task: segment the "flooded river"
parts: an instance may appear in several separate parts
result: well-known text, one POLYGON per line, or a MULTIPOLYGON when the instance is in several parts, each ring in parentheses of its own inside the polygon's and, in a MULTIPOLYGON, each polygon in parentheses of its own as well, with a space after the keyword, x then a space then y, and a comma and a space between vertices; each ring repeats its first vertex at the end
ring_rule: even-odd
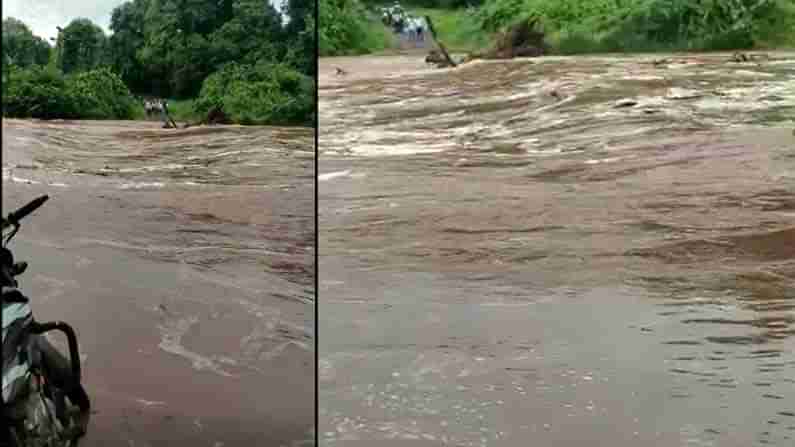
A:
POLYGON ((23 291, 31 297, 34 314, 39 321, 58 319, 72 324, 77 331, 84 360, 84 380, 95 409, 85 446, 313 446, 314 404, 314 139, 312 129, 221 126, 166 131, 153 122, 41 122, 3 119, 3 207, 4 214, 45 192, 51 200, 26 220, 14 243, 16 256, 31 263, 20 281, 23 291))
POLYGON ((582 57, 476 62, 445 71, 425 67, 422 55, 324 59, 320 65, 319 201, 320 437, 322 445, 366 445, 348 441, 418 441, 412 446, 593 446, 790 446, 795 442, 795 90, 795 53, 772 52, 756 61, 736 63, 727 54, 582 57), (335 76, 335 66, 349 74, 335 76))

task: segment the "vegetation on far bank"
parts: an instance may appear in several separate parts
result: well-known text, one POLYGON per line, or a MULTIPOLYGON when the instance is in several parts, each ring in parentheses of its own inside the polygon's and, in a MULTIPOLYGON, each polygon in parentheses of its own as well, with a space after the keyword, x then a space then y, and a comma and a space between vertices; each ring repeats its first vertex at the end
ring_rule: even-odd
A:
MULTIPOLYGON (((405 8, 415 15, 429 15, 432 19, 439 37, 452 51, 477 51, 487 47, 496 35, 518 21, 538 16, 553 54, 577 54, 603 52, 694 51, 788 48, 795 47, 795 0, 563 0, 411 0, 401 2, 405 8)), ((383 0, 361 0, 371 9, 390 3, 383 0)), ((321 4, 333 0, 320 0, 321 4)), ((339 51, 344 52, 347 47, 342 47, 339 51)))
POLYGON ((171 98, 170 111, 175 119, 204 117, 211 108, 218 109, 233 122, 244 124, 312 125, 314 121, 315 25, 313 0, 284 0, 285 19, 268 0, 192 0, 189 7, 181 0, 129 0, 112 11, 109 37, 100 27, 85 19, 75 19, 60 31, 54 46, 34 35, 24 23, 12 18, 3 20, 3 115, 18 117, 108 119, 134 119, 144 117, 141 97, 171 98))
POLYGON ((380 17, 371 10, 367 9, 359 0, 318 0, 318 32, 319 36, 318 47, 319 56, 354 55, 372 53, 393 47, 395 43, 394 37, 389 29, 382 24, 380 17))
POLYGON ((600 52, 663 51, 703 51, 763 48, 791 45, 795 39, 795 4, 790 0, 727 0, 717 1, 695 0, 560 0, 553 2, 542 0, 487 0, 477 12, 477 20, 486 32, 496 32, 520 19, 538 16, 549 38, 549 43, 555 52, 565 54, 600 52))
POLYGON ((479 22, 474 8, 443 9, 435 8, 409 7, 409 12, 413 15, 422 17, 429 16, 433 22, 434 28, 440 39, 449 51, 456 52, 474 52, 490 47, 492 34, 483 30, 479 22))

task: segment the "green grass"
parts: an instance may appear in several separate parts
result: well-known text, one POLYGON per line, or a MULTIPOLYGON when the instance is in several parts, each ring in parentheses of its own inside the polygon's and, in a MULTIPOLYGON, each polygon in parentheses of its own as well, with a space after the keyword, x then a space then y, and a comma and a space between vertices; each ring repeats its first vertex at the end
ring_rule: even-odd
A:
POLYGON ((397 43, 394 34, 379 21, 372 20, 368 20, 363 23, 364 37, 360 47, 361 48, 360 52, 373 53, 397 47, 397 43))
POLYGON ((482 29, 474 16, 465 9, 442 9, 420 8, 408 8, 410 14, 416 16, 429 16, 433 22, 439 40, 452 52, 473 52, 483 50, 491 44, 491 34, 482 29))
POLYGON ((195 99, 180 100, 170 99, 168 102, 168 107, 171 117, 176 121, 194 122, 199 120, 203 117, 195 111, 194 108, 195 99))

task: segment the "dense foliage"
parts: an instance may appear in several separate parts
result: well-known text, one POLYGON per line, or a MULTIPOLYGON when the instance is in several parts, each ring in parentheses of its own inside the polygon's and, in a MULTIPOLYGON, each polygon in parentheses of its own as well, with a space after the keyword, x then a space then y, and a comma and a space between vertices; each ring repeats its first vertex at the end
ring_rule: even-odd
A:
POLYGON ((48 63, 50 55, 50 45, 43 39, 33 35, 30 29, 22 22, 13 18, 8 18, 3 20, 2 25, 2 34, 3 64, 4 70, 11 64, 21 67, 26 67, 34 64, 45 65, 48 63))
POLYGON ((312 78, 297 72, 284 64, 275 64, 261 62, 254 65, 230 64, 207 78, 195 106, 198 111, 205 115, 214 108, 220 108, 231 120, 244 124, 293 124, 302 123, 308 115, 313 121, 314 115, 314 83, 312 78))
POLYGON ((285 2, 285 10, 290 20, 285 24, 281 15, 268 0, 132 0, 115 9, 112 15, 110 45, 113 65, 133 91, 160 96, 183 98, 197 95, 205 78, 226 64, 232 62, 252 64, 262 61, 286 63, 296 71, 310 76, 314 75, 314 21, 306 18, 312 16, 313 0, 289 0, 285 2))
MULTIPOLYGON (((436 29, 443 41, 454 49, 477 50, 496 33, 519 21, 532 16, 539 17, 554 51, 561 53, 674 50, 718 50, 766 47, 795 46, 795 0, 508 0, 400 0, 403 6, 431 16, 437 25, 436 29)), ((334 48, 337 54, 356 48, 355 43, 362 40, 339 39, 340 48, 334 48)), ((330 14, 341 30, 352 29, 341 14, 330 14)), ((360 0, 370 7, 392 4, 392 0, 360 0)), ((321 0, 321 13, 324 1, 332 4, 332 0, 321 0)), ((322 22, 321 29, 329 26, 322 22)))
POLYGON ((651 50, 658 49, 699 49, 703 50, 748 48, 759 45, 782 44, 791 39, 795 23, 795 3, 789 0, 560 0, 553 2, 542 0, 487 0, 477 15, 482 29, 492 32, 504 28, 517 20, 531 16, 540 17, 546 29, 553 37, 555 47, 562 52, 651 50))
MULTIPOLYGON (((109 82, 107 75, 112 71, 136 95, 183 99, 196 98, 213 74, 233 63, 258 73, 257 67, 278 67, 268 79, 267 94, 255 95, 246 103, 235 98, 245 89, 253 91, 255 85, 261 87, 266 80, 254 77, 246 88, 236 83, 234 89, 224 93, 226 97, 220 106, 228 116, 248 122, 283 122, 312 124, 313 112, 314 90, 306 87, 307 80, 316 74, 314 0, 284 0, 285 17, 267 0, 129 0, 112 11, 109 37, 96 25, 85 19, 76 19, 60 31, 54 50, 41 39, 35 38, 21 22, 9 19, 3 23, 4 81, 16 82, 39 76, 59 76, 51 71, 24 72, 17 69, 11 77, 11 66, 24 67, 34 64, 45 65, 51 54, 57 68, 66 76, 61 80, 67 84, 83 81, 71 99, 84 98, 87 86, 100 86, 97 76, 109 82), (273 79, 300 79, 300 89, 287 81, 282 82, 273 79), (7 28, 10 35, 23 36, 6 41, 7 28), (265 107, 243 112, 240 107, 265 107), (284 101, 277 109, 272 101, 284 101), (283 88, 278 94, 271 89, 283 88)), ((88 105, 81 103, 79 108, 110 117, 119 117, 127 100, 108 101, 104 92, 94 92, 95 102, 88 105)), ((114 82, 106 85, 108 94, 121 94, 114 82)), ((17 92, 35 93, 21 88, 17 92)), ((56 108, 65 113, 67 108, 56 108)))
POLYGON ((74 97, 79 108, 79 115, 84 118, 97 119, 106 117, 118 119, 132 119, 136 105, 134 98, 119 76, 106 67, 93 70, 81 72, 67 77, 66 83, 69 94, 74 97))
POLYGON ((76 19, 71 22, 59 34, 55 48, 57 65, 64 73, 71 73, 92 70, 108 63, 108 43, 104 31, 98 26, 87 19, 76 19))
POLYGON ((349 54, 362 54, 377 51, 391 46, 392 38, 389 31, 383 26, 378 17, 368 12, 358 0, 318 0, 319 34, 318 51, 321 56, 325 56, 349 54))
MULTIPOLYGON (((484 0, 399 0, 399 3, 405 7, 420 8, 446 9, 459 8, 468 8, 481 6, 484 2, 484 0)), ((380 6, 394 3, 394 0, 363 0, 363 2, 369 6, 380 6)))
POLYGON ((11 66, 4 77, 2 104, 4 116, 25 118, 29 117, 45 119, 61 118, 66 119, 131 119, 134 113, 134 98, 118 76, 106 67, 65 76, 60 71, 38 65, 32 65, 25 68, 11 66))

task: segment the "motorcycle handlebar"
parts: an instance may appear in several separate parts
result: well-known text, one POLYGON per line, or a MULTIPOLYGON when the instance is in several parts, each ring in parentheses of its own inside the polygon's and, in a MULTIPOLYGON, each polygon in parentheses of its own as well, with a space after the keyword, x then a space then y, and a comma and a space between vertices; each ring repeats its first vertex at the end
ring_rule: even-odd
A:
POLYGON ((40 207, 42 205, 49 199, 49 195, 42 195, 23 206, 17 210, 9 214, 6 220, 8 224, 15 224, 20 222, 24 218, 40 207))

